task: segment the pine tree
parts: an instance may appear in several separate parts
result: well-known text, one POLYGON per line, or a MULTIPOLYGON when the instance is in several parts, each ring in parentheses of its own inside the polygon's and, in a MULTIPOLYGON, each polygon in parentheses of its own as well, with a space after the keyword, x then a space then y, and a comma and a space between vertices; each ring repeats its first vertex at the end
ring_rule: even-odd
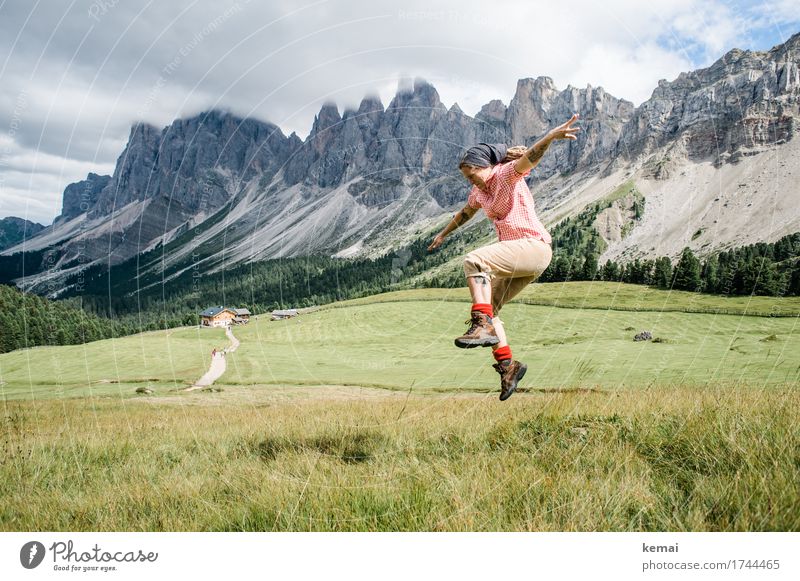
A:
POLYGON ((717 292, 717 280, 719 268, 719 262, 717 257, 712 255, 704 261, 701 272, 702 286, 702 292, 713 293, 717 292))
POLYGON ((794 296, 800 295, 800 260, 795 261, 790 273, 788 275, 788 283, 787 294, 794 296))
POLYGON ((695 291, 701 288, 701 278, 700 265, 699 261, 692 252, 690 248, 686 247, 683 251, 678 263, 675 268, 673 286, 674 288, 682 290, 695 291))
POLYGON ((587 253, 583 265, 581 275, 583 280, 593 280, 597 277, 598 271, 597 257, 592 253, 587 253))
POLYGON ((665 289, 670 288, 672 277, 672 265, 670 259, 667 257, 660 257, 655 261, 653 277, 653 282, 658 288, 665 289))
POLYGON ((608 260, 603 266, 601 272, 602 280, 607 281, 613 281, 615 282, 620 280, 620 269, 618 264, 612 260, 608 260))
POLYGON ((771 260, 765 257, 763 266, 753 294, 771 296, 780 296, 783 292, 785 286, 784 277, 779 273, 776 264, 771 260))
POLYGON ((569 279, 570 273, 570 263, 568 259, 562 256, 558 256, 555 260, 552 266, 553 270, 552 279, 555 282, 563 282, 569 279))

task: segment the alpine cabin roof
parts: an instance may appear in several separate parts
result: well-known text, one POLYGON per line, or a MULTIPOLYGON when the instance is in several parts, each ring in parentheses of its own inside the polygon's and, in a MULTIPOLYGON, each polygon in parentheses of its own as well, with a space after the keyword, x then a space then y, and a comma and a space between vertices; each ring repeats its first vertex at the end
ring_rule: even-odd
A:
POLYGON ((222 312, 227 310, 235 314, 235 310, 226 307, 220 306, 214 306, 216 307, 211 307, 201 312, 200 315, 204 317, 213 317, 222 312))

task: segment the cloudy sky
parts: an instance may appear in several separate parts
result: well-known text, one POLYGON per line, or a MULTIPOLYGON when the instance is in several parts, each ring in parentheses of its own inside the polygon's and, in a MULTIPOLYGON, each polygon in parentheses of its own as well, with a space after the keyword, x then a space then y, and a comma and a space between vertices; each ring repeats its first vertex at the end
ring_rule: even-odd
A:
POLYGON ((82 179, 89 171, 111 174, 133 122, 142 119, 158 126, 215 107, 273 122, 287 135, 294 131, 304 139, 320 106, 327 100, 354 109, 366 94, 377 94, 387 106, 402 79, 422 76, 436 87, 446 107, 456 102, 470 116, 493 97, 508 103, 520 78, 550 75, 558 88, 592 85, 638 104, 648 98, 660 78, 672 80, 680 73, 709 65, 733 47, 766 51, 800 30, 800 0, 606 0, 599 2, 565 0, 475 1, 235 0, 138 1, 130 0, 0 0, 0 217, 16 215, 48 225, 60 213, 62 191, 67 184, 82 179))

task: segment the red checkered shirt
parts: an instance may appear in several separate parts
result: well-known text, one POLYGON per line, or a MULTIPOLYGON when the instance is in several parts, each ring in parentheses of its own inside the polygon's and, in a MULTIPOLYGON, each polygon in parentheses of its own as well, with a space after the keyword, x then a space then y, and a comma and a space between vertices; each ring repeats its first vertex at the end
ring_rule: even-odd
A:
POLYGON ((549 244, 552 240, 550 235, 535 213, 533 197, 524 178, 530 174, 530 169, 524 174, 517 173, 513 161, 493 166, 492 173, 486 182, 487 191, 482 190, 476 186, 472 187, 468 199, 468 205, 475 209, 482 208, 489 219, 493 221, 500 241, 529 237, 540 239, 549 244))

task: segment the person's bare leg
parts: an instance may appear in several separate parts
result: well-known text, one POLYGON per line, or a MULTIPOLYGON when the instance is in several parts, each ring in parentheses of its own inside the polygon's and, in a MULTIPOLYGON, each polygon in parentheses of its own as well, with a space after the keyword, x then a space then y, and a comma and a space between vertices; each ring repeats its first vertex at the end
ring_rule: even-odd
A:
POLYGON ((492 320, 493 325, 496 333, 499 339, 499 343, 492 346, 492 352, 499 348, 504 347, 508 345, 507 339, 502 320, 496 315, 492 320))
POLYGON ((505 302, 505 296, 510 284, 513 279, 506 277, 498 277, 493 278, 491 285, 492 287, 492 301, 494 317, 492 322, 497 335, 500 340, 497 345, 492 346, 493 352, 497 349, 508 345, 507 338, 502 320, 498 317, 500 309, 505 302))
POLYGON ((487 275, 475 275, 467 277, 468 286, 472 297, 473 304, 479 304, 483 303, 487 304, 491 304, 492 291, 490 282, 487 275))
POLYGON ((509 345, 503 323, 498 314, 501 307, 520 292, 537 277, 528 275, 527 277, 505 278, 498 278, 493 281, 493 292, 492 296, 494 300, 493 307, 495 315, 493 322, 494 327, 500 341, 497 345, 492 346, 493 351, 497 349, 509 345))

